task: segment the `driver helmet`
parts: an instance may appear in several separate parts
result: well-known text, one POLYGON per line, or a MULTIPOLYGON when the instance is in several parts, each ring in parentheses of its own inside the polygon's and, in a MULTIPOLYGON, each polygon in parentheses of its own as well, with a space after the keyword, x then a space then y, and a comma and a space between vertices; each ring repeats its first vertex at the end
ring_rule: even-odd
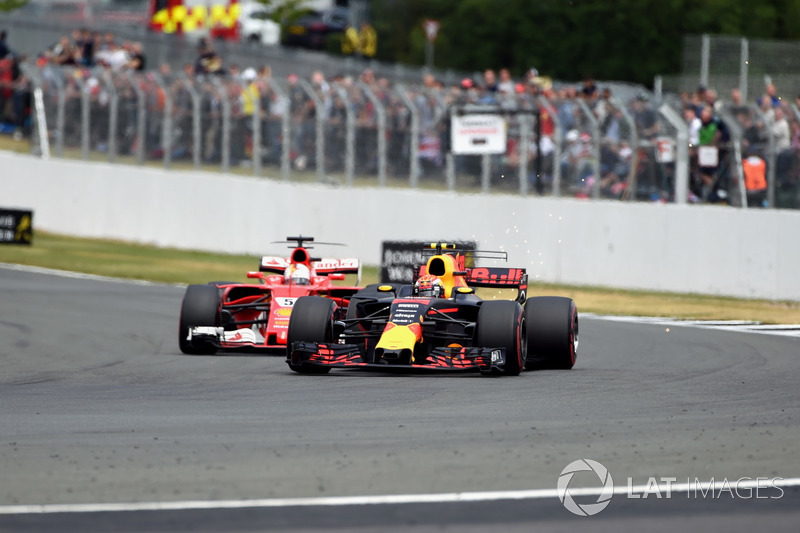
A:
POLYGON ((440 298, 444 297, 444 286, 438 277, 431 275, 424 275, 417 280, 414 287, 414 293, 418 296, 425 297, 440 298))
POLYGON ((309 285, 311 276, 308 267, 302 264, 293 265, 286 268, 284 274, 285 282, 289 284, 300 285, 309 285))

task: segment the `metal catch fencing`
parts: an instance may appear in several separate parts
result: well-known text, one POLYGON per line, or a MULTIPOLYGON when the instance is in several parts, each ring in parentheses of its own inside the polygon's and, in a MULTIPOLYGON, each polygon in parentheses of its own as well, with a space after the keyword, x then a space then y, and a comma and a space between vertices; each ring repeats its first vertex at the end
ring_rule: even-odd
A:
MULTIPOLYGON (((403 187, 486 193, 503 193, 649 202, 718 202, 736 206, 797 207, 797 158, 794 150, 782 155, 771 145, 772 133, 765 118, 758 121, 759 153, 742 143, 752 138, 740 109, 721 114, 731 134, 717 149, 719 160, 714 188, 725 192, 709 196, 708 184, 697 181, 697 156, 688 145, 688 127, 677 106, 640 96, 626 101, 611 97, 571 97, 565 91, 498 93, 457 87, 433 88, 412 84, 365 81, 349 77, 337 79, 261 76, 251 80, 230 76, 196 76, 183 73, 134 72, 47 66, 41 69, 27 66, 28 90, 39 95, 35 100, 36 149, 56 156, 141 165, 210 170, 289 181, 326 183, 343 186, 403 187), (506 152, 492 155, 453 155, 450 151, 450 117, 455 106, 490 106, 505 117, 507 136, 506 152), (748 201, 743 160, 756 154, 766 159, 769 189, 761 202, 748 201)), ((748 108, 754 120, 759 119, 757 109, 748 108)))

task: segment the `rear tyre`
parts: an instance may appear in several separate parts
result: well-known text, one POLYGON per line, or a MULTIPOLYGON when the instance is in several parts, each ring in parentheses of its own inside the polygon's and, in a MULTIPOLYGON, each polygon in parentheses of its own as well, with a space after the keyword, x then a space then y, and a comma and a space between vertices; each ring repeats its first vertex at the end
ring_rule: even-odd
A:
POLYGON ((576 361, 578 345, 578 314, 576 305, 572 299, 561 297, 534 297, 527 301, 525 309, 528 337, 528 361, 524 368, 529 369, 571 369, 576 361))
POLYGON ((497 300, 499 301, 485 301, 481 303, 477 319, 476 334, 476 345, 480 347, 495 348, 505 348, 506 358, 503 374, 514 376, 519 375, 524 366, 527 353, 527 342, 524 313, 518 302, 497 300))
POLYGON ((212 285, 218 287, 228 285, 240 284, 240 282, 228 281, 212 281, 207 283, 207 285, 212 285))
POLYGON ((297 341, 324 343, 331 343, 332 337, 333 318, 336 307, 335 302, 329 299, 317 296, 307 296, 298 298, 293 307, 287 334, 287 361, 291 370, 299 373, 310 374, 327 374, 331 368, 306 363, 292 364, 291 359, 292 344, 297 341))
POLYGON ((191 327, 203 326, 218 327, 219 321, 220 297, 218 287, 211 285, 188 285, 182 303, 179 325, 178 344, 183 353, 193 355, 210 355, 216 353, 217 347, 210 343, 199 341, 190 342, 187 338, 191 327))

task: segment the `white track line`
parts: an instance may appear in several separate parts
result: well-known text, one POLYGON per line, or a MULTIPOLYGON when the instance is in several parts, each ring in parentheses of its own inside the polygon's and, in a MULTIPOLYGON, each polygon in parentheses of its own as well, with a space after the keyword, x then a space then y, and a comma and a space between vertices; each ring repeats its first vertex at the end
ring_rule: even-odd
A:
POLYGON ((0 268, 11 270, 41 274, 76 279, 80 279, 121 283, 140 285, 178 285, 180 284, 160 283, 143 280, 120 278, 91 274, 34 266, 17 264, 5 263, 0 262, 0 268))
POLYGON ((753 321, 732 320, 728 321, 720 321, 684 320, 661 317, 622 316, 612 315, 598 315, 590 313, 581 313, 581 317, 610 321, 656 325, 675 327, 690 327, 712 329, 722 331, 734 331, 738 332, 800 337, 800 324, 789 324, 771 325, 753 321))
MULTIPOLYGON (((71 513, 197 510, 254 508, 273 508, 326 506, 331 507, 346 506, 476 502, 506 500, 552 499, 560 497, 556 489, 522 490, 448 493, 323 497, 254 499, 248 500, 212 500, 79 504, 53 504, 0 506, 0 515, 71 513)), ((669 492, 680 493, 703 492, 725 490, 735 487, 740 490, 760 488, 765 489, 795 487, 800 486, 800 478, 763 478, 729 482, 671 483, 669 492)), ((656 494, 653 485, 616 486, 612 494, 656 494)), ((569 488, 570 496, 601 496, 604 487, 569 488)), ((667 484, 658 484, 661 494, 667 492, 667 484)))

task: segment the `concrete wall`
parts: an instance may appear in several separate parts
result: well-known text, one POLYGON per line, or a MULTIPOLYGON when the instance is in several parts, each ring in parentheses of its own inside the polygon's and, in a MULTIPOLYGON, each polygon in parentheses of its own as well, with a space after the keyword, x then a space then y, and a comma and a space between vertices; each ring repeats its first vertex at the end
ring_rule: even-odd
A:
POLYGON ((236 177, 213 173, 170 171, 105 164, 41 159, 0 152, 0 206, 34 209, 34 228, 77 236, 114 238, 171 247, 257 255, 286 253, 285 247, 269 243, 299 233, 322 240, 347 243, 347 249, 317 247, 319 254, 357 256, 366 264, 379 264, 381 240, 421 240, 454 239, 476 240, 484 249, 503 249, 509 252, 509 265, 527 267, 531 279, 551 282, 775 299, 800 300, 800 212, 776 210, 743 210, 725 207, 659 205, 495 195, 467 195, 394 189, 341 188, 319 185, 294 185, 263 179, 236 177))

